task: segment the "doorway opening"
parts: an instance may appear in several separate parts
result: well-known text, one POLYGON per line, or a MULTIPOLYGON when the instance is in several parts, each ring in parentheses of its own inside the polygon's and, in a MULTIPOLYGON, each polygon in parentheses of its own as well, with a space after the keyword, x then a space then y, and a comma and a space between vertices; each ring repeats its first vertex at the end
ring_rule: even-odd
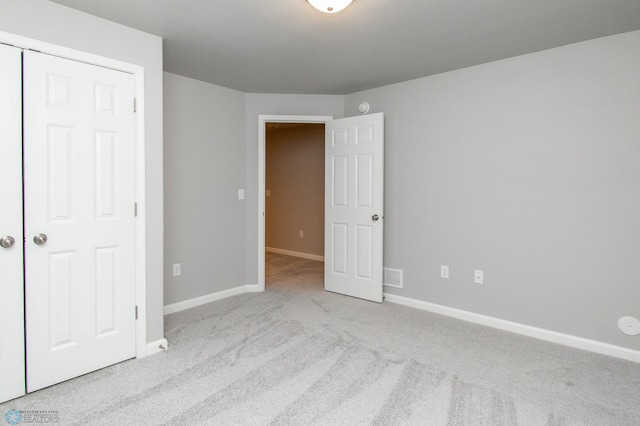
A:
POLYGON ((280 279, 298 273, 300 268, 305 268, 312 261, 324 261, 324 210, 325 166, 324 161, 325 123, 266 123, 265 178, 265 283, 266 287, 280 279))
MULTIPOLYGON (((267 246, 266 233, 266 206, 267 190, 269 190, 269 203, 275 195, 274 188, 266 187, 267 143, 267 133, 280 130, 284 133, 292 133, 308 131, 306 125, 322 126, 323 139, 324 143, 324 124, 334 118, 330 116, 268 116, 260 115, 259 120, 259 139, 258 216, 258 291, 264 291, 265 287, 266 264, 265 259, 265 250, 267 246)), ((313 249, 304 245, 311 240, 304 237, 316 234, 318 230, 308 231, 301 229, 299 223, 293 227, 294 231, 284 237, 294 237, 287 243, 291 249, 282 249, 297 254, 305 254, 318 256, 317 261, 320 257, 317 247, 313 249), (300 238, 300 231, 302 231, 302 238, 300 238), (298 241, 294 241, 297 235, 298 241)), ((324 200, 324 153, 322 159, 322 186, 321 199, 324 200)), ((322 208, 321 242, 322 246, 324 243, 324 207, 322 208)), ((286 201, 295 203, 296 199, 286 201)), ((270 247, 270 249, 278 249, 278 247, 270 247)), ((280 189, 277 189, 279 195, 281 195, 280 189)), ((272 239, 269 244, 274 244, 272 239)))

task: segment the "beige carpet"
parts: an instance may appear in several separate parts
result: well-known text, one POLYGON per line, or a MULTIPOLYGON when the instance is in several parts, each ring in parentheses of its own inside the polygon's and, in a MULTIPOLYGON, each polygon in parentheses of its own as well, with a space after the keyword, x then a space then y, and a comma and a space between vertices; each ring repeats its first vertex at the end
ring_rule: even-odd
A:
POLYGON ((94 424, 257 425, 403 425, 640 425, 640 364, 576 350, 388 303, 381 305, 322 291, 322 263, 268 253, 267 292, 233 297, 166 317, 166 334, 171 350, 145 359, 128 361, 0 405, 2 417, 9 410, 57 410, 61 424, 89 425, 94 424))

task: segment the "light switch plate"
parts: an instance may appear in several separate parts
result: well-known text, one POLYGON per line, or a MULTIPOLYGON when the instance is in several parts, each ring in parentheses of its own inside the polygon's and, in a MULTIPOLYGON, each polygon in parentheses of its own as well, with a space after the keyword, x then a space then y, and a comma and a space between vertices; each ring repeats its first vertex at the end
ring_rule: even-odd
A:
POLYGON ((440 273, 441 278, 449 279, 449 267, 446 265, 441 265, 441 275, 440 273))
POLYGON ((239 189, 238 192, 238 199, 240 200, 244 200, 245 198, 245 193, 244 189, 239 189))

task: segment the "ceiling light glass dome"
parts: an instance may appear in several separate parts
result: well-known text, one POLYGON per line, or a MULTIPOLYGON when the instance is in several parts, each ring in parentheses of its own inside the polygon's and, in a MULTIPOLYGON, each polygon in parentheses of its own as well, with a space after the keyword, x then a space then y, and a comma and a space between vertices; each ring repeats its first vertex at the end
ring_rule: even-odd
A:
POLYGON ((327 13, 336 13, 341 11, 351 4, 353 0, 307 0, 311 5, 320 11, 327 13))

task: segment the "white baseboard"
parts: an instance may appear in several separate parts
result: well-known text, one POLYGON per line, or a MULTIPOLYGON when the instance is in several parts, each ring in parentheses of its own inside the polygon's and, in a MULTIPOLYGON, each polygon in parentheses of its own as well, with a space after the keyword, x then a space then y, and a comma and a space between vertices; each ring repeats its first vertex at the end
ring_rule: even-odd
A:
POLYGON ((268 252, 280 254, 301 258, 324 262, 324 256, 322 256, 311 254, 293 251, 276 248, 269 247, 265 247, 265 251, 268 252))
POLYGON ((249 293, 254 292, 263 292, 264 290, 265 289, 261 289, 257 284, 253 284, 249 285, 250 284, 242 286, 245 288, 245 292, 249 293))
POLYGON ((146 344, 146 355, 148 356, 153 355, 160 352, 168 350, 168 341, 164 338, 146 344))
POLYGON ((575 348, 619 358, 640 363, 640 351, 630 349, 610 344, 539 328, 453 308, 387 293, 383 293, 386 301, 435 313, 494 328, 519 334, 575 348))
POLYGON ((257 292, 261 291, 257 285, 244 285, 241 286, 191 299, 164 306, 163 310, 163 314, 166 315, 174 313, 198 306, 237 295, 252 292, 257 292))

